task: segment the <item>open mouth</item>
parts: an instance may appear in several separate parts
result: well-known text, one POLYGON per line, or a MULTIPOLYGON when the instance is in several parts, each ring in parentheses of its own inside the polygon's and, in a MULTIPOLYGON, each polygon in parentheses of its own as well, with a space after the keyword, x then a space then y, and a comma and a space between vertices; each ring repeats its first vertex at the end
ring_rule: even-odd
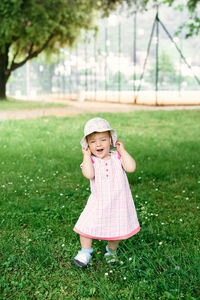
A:
POLYGON ((98 149, 97 151, 100 155, 103 151, 103 149, 98 149))

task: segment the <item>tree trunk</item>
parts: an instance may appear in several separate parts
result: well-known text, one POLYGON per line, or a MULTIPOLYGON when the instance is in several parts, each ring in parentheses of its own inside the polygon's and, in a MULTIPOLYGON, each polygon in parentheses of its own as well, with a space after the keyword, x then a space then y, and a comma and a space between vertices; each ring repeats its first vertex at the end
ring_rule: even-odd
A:
POLYGON ((4 54, 0 52, 0 100, 2 100, 6 98, 6 84, 10 75, 10 71, 8 71, 8 49, 10 48, 7 48, 4 54))

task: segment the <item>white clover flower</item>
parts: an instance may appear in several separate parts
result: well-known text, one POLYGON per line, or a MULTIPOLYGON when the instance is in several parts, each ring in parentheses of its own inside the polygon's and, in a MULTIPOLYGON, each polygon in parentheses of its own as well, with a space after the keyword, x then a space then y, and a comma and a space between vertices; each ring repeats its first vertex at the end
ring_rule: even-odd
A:
POLYGON ((162 222, 161 225, 164 225, 166 223, 162 222))
POLYGON ((110 274, 111 273, 114 271, 110 270, 110 274))
POLYGON ((189 200, 189 197, 184 198, 187 200, 189 200))
POLYGON ((182 222, 184 220, 181 219, 178 221, 182 222))
POLYGON ((108 273, 105 273, 105 276, 108 276, 108 273))
POLYGON ((63 204, 62 208, 66 207, 64 206, 63 204))
POLYGON ((137 198, 140 196, 136 195, 134 196, 137 198))
POLYGON ((62 244, 62 247, 66 246, 64 245, 66 244, 62 244))
POLYGON ((60 193, 60 196, 63 196, 63 193, 60 193))
POLYGON ((130 256, 129 261, 132 261, 132 257, 131 258, 130 256))
POLYGON ((185 190, 183 190, 182 193, 185 193, 185 190))
POLYGON ((120 264, 123 264, 123 261, 120 261, 120 264))
POLYGON ((145 201, 145 205, 146 204, 149 202, 145 201))
POLYGON ((126 280, 126 277, 124 277, 124 280, 126 280))
POLYGON ((162 245, 163 243, 164 242, 159 242, 159 245, 162 245))
POLYGON ((180 266, 175 266, 175 270, 180 270, 180 266))

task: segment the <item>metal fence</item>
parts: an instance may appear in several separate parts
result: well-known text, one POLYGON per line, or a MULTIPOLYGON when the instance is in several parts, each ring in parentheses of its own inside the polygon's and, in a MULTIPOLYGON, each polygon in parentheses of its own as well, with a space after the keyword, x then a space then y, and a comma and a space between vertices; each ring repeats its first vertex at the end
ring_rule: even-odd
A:
POLYGON ((42 57, 29 62, 23 67, 15 71, 8 84, 9 94, 19 97, 25 95, 30 98, 47 95, 50 97, 83 101, 87 100, 94 101, 107 101, 133 103, 147 102, 151 104, 161 104, 167 101, 184 101, 195 104, 200 102, 200 53, 198 49, 198 37, 187 40, 183 37, 174 37, 173 19, 167 18, 172 14, 172 10, 165 11, 157 8, 144 13, 127 15, 127 12, 113 14, 107 19, 100 20, 98 33, 92 32, 82 34, 82 40, 72 49, 62 48, 59 57, 54 57, 51 63, 46 63, 42 57))

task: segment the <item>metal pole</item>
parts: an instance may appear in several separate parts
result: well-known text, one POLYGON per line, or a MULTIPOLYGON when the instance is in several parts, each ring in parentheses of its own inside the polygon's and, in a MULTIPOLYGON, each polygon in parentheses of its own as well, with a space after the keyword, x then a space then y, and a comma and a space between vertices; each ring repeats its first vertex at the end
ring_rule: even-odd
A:
POLYGON ((71 50, 70 48, 69 55, 69 63, 70 67, 69 82, 69 87, 70 95, 70 99, 71 101, 73 97, 72 96, 72 76, 71 61, 71 50))
POLYGON ((107 47, 108 33, 107 22, 105 25, 105 65, 104 70, 105 84, 104 83, 105 91, 105 99, 107 102, 107 57, 108 53, 107 49, 108 51, 107 47))
POLYGON ((150 37, 148 44, 147 51, 147 53, 144 61, 143 68, 141 75, 140 74, 139 84, 136 90, 137 90, 138 93, 141 89, 141 85, 144 75, 147 62, 148 59, 151 46, 152 40, 154 33, 156 22, 156 16, 153 23, 151 34, 150 37))
POLYGON ((78 55, 78 43, 76 46, 76 92, 78 96, 79 90, 79 63, 78 58, 79 60, 78 55))
POLYGON ((85 90, 87 91, 88 90, 88 86, 87 73, 87 35, 85 38, 85 90))
POLYGON ((96 102, 97 98, 97 72, 96 67, 97 63, 97 59, 96 50, 97 52, 96 43, 96 38, 94 35, 94 83, 95 99, 96 102))
POLYGON ((119 19, 118 32, 118 45, 119 61, 119 65, 118 80, 118 100, 120 103, 121 97, 121 72, 120 74, 121 66, 121 22, 119 19))
MULTIPOLYGON (((181 95, 181 90, 182 76, 182 58, 180 54, 179 57, 179 75, 178 84, 179 98, 181 95)), ((182 53, 182 40, 180 37, 180 49, 182 53)))
POLYGON ((165 26, 159 18, 158 20, 159 22, 166 33, 172 42, 175 46, 177 50, 180 54, 182 59, 183 59, 184 62, 192 72, 195 79, 198 83, 200 86, 200 80, 194 72, 192 67, 187 61, 182 52, 176 43, 173 39, 171 35, 168 31, 165 26))
POLYGON ((159 71, 159 25, 158 10, 159 6, 157 5, 156 23, 156 66, 155 83, 155 90, 156 94, 155 96, 156 100, 155 104, 158 105, 158 87, 159 71))
POLYGON ((137 25, 136 20, 137 22, 136 15, 136 11, 134 14, 134 36, 133 49, 133 53, 134 69, 134 78, 133 82, 134 96, 134 104, 138 103, 137 102, 136 89, 136 29, 137 25))
POLYGON ((26 63, 26 96, 29 100, 30 94, 30 63, 28 60, 26 63))

